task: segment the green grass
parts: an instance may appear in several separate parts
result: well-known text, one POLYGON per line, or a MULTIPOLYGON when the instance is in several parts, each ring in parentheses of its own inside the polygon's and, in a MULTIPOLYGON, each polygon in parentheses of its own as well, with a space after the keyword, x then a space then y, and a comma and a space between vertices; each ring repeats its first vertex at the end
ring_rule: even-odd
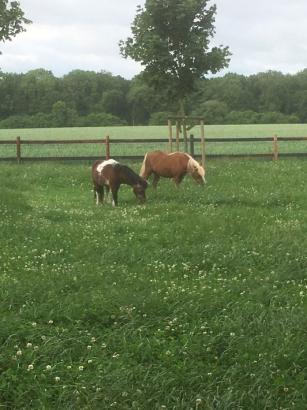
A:
POLYGON ((163 180, 155 193, 149 187, 146 205, 137 205, 130 188, 122 187, 119 193, 119 208, 95 207, 90 182, 90 166, 86 164, 0 164, 0 230, 0 283, 0 407, 8 409, 222 409, 305 409, 307 399, 306 350, 307 306, 306 254, 307 240, 307 191, 305 187, 307 165, 306 161, 244 162, 209 161, 207 173, 208 185, 202 190, 187 177, 178 191, 170 181, 163 180))
MULTIPOLYGON (((168 144, 160 143, 154 144, 122 144, 118 145, 112 144, 112 138, 168 138, 168 130, 166 126, 140 126, 136 127, 109 127, 41 129, 0 130, 0 140, 11 139, 15 140, 17 135, 24 139, 76 139, 99 138, 104 139, 107 134, 111 139, 111 155, 142 155, 147 151, 157 149, 168 150, 168 144)), ((307 136, 307 124, 275 124, 271 125, 209 125, 205 127, 205 137, 272 137, 276 134, 284 137, 307 136)), ((105 149, 104 144, 85 144, 81 145, 40 145, 22 146, 22 155, 27 157, 34 156, 76 156, 85 155, 96 156, 105 155, 105 149)), ((252 143, 208 143, 206 147, 207 154, 235 154, 272 153, 272 142, 254 142, 252 143)), ((307 152, 307 142, 279 142, 279 152, 307 152)), ((16 146, 0 145, 0 157, 10 156, 14 157, 16 153, 16 146)), ((199 137, 200 131, 198 126, 188 132, 193 133, 195 137, 199 137)), ((200 145, 195 143, 195 152, 200 154, 200 145)), ((182 143, 179 149, 183 149, 182 143)))

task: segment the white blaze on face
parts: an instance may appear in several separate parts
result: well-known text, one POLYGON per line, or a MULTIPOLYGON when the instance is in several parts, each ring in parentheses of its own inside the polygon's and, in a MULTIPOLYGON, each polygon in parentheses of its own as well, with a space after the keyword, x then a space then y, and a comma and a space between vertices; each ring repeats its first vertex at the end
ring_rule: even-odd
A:
POLYGON ((113 159, 108 159, 110 160, 106 160, 99 164, 96 169, 98 173, 102 174, 101 173, 102 171, 105 166, 109 165, 113 165, 113 166, 119 163, 113 159))

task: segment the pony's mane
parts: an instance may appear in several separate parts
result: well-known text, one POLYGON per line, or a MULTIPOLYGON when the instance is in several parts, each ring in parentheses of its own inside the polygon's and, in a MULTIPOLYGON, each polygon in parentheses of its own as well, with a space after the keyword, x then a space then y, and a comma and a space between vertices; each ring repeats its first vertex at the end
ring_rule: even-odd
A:
POLYGON ((192 172, 195 167, 197 168, 199 175, 201 175, 203 178, 205 175, 205 171, 203 167, 193 158, 190 155, 186 154, 189 158, 188 165, 187 163, 187 168, 188 172, 192 172))
POLYGON ((138 183, 144 187, 147 187, 148 183, 146 180, 134 172, 132 169, 125 165, 119 164, 117 165, 123 170, 124 170, 127 175, 136 183, 138 183))

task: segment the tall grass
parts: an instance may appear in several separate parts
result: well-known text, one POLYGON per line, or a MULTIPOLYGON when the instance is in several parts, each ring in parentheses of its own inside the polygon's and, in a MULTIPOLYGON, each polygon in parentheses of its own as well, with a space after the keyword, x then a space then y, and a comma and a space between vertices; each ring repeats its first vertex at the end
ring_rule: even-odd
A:
POLYGON ((96 208, 92 197, 89 165, 48 164, 0 165, 1 206, 0 339, 0 407, 11 409, 95 409, 99 408, 138 409, 304 409, 307 401, 306 362, 307 289, 306 270, 307 223, 305 178, 307 170, 306 161, 252 162, 210 162, 208 166, 208 183, 204 190, 187 178, 179 189, 164 179, 155 192, 148 188, 148 202, 143 206, 137 205, 130 188, 122 187, 119 193, 119 208, 113 210, 109 204, 96 208))

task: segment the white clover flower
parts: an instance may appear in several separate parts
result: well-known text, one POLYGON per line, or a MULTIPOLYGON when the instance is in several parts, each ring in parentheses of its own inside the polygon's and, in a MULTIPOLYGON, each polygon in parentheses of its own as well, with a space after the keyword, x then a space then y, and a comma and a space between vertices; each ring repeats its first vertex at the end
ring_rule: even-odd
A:
POLYGON ((84 370, 84 366, 80 365, 79 367, 79 371, 83 371, 84 370))
POLYGON ((22 351, 20 350, 19 349, 16 353, 17 356, 21 356, 22 355, 22 351))
POLYGON ((37 326, 37 323, 36 322, 32 322, 32 326, 35 327, 37 326))
POLYGON ((86 362, 90 364, 94 361, 91 359, 90 359, 86 362))
POLYGON ((73 367, 70 365, 68 365, 67 368, 69 370, 73 367))
POLYGON ((60 377, 56 376, 55 378, 55 382, 59 382, 60 381, 60 377))
POLYGON ((50 371, 51 370, 51 366, 49 365, 47 365, 46 368, 47 371, 50 371))
POLYGON ((89 344, 87 347, 87 350, 91 350, 92 348, 91 344, 90 346, 89 344))
POLYGON ((28 365, 27 371, 28 370, 29 371, 34 369, 34 368, 33 364, 32 364, 28 365))
POLYGON ((49 320, 48 323, 49 324, 53 324, 54 323, 53 320, 49 320))
POLYGON ((32 347, 32 343, 28 342, 26 346, 27 348, 31 348, 32 347))

